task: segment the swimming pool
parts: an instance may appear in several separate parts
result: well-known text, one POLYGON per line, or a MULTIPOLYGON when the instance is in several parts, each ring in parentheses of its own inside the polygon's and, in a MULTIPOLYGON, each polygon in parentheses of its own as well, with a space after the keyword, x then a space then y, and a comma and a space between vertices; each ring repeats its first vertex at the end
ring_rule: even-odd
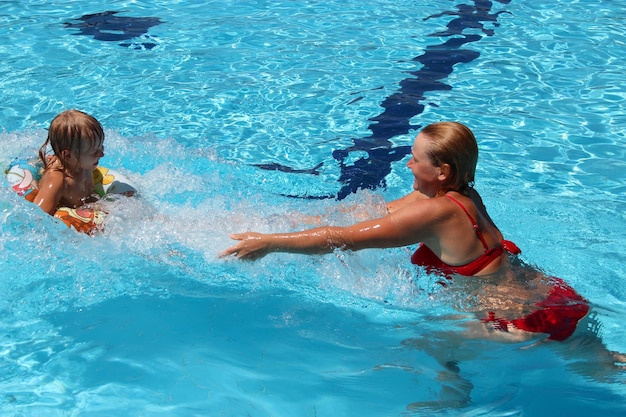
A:
POLYGON ((623 373, 612 373, 594 357, 593 345, 574 343, 506 343, 458 338, 466 294, 439 288, 435 279, 414 270, 407 261, 410 249, 378 250, 313 257, 273 254, 254 264, 216 259, 216 254, 230 244, 228 233, 243 230, 288 230, 300 226, 303 216, 327 211, 333 223, 353 221, 352 214, 331 211, 338 201, 317 197, 341 196, 340 204, 374 207, 409 190, 412 182, 401 155, 419 127, 438 120, 459 120, 473 128, 481 150, 476 185, 504 235, 522 247, 524 259, 567 281, 594 304, 594 329, 609 350, 626 352, 625 255, 626 174, 624 96, 624 8, 620 2, 443 1, 300 1, 200 2, 174 1, 4 3, 0 9, 0 84, 3 100, 0 139, 0 166, 5 167, 14 156, 33 153, 44 140, 50 119, 65 108, 80 108, 99 118, 107 133, 103 163, 124 173, 141 189, 141 198, 111 202, 106 232, 94 239, 72 232, 0 186, 0 337, 0 412, 4 415, 289 416, 502 415, 623 415, 626 409, 623 373), (118 22, 136 25, 130 34, 118 29, 118 22), (113 25, 97 33, 98 23, 113 25), (111 10, 120 13, 83 17, 111 10))

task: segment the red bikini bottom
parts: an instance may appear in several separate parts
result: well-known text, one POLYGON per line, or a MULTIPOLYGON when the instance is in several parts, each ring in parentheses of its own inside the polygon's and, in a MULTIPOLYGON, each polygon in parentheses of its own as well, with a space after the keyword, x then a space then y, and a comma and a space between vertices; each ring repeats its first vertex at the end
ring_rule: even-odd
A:
POLYGON ((525 331, 537 333, 546 333, 550 335, 548 339, 559 341, 565 340, 573 334, 579 321, 589 312, 589 303, 573 289, 560 279, 555 279, 555 283, 546 299, 536 304, 539 309, 522 318, 508 320, 496 316, 494 312, 489 312, 487 317, 480 320, 485 323, 493 323, 495 329, 507 332, 510 326, 525 331))

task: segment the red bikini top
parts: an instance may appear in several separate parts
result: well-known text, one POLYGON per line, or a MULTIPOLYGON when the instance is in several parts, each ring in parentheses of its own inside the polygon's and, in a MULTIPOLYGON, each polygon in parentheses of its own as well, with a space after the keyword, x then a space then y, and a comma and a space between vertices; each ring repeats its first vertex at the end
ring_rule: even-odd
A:
POLYGON ((497 246, 493 248, 489 248, 477 223, 460 201, 447 194, 445 196, 458 205, 465 212, 473 226, 477 236, 485 249, 484 253, 477 258, 463 265, 450 265, 445 263, 427 246, 423 243, 420 244, 416 251, 411 255, 411 263, 424 267, 428 273, 441 273, 445 275, 452 275, 456 274, 466 276, 472 276, 477 274, 488 265, 502 255, 506 251, 512 254, 518 254, 522 252, 513 242, 504 240, 497 246))

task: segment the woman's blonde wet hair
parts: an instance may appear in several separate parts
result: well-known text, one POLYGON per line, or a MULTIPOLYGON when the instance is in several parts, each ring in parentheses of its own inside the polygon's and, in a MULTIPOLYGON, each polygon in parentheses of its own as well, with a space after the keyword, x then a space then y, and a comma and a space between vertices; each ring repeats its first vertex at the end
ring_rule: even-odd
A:
POLYGON ((468 189, 474 185, 475 172, 478 159, 478 146, 475 137, 471 130, 461 123, 453 122, 438 122, 427 126, 420 132, 429 139, 429 146, 428 155, 434 165, 440 167, 447 163, 450 167, 450 172, 447 179, 442 187, 443 192, 452 191, 457 191, 462 193, 466 193, 468 189))
POLYGON ((104 139, 104 132, 102 126, 94 117, 79 110, 68 110, 59 114, 52 120, 48 133, 47 139, 40 149, 39 155, 46 168, 48 164, 47 149, 49 144, 54 153, 64 166, 66 162, 62 155, 64 151, 68 151, 78 159, 80 158, 81 150, 86 148, 92 149, 101 145, 104 139))

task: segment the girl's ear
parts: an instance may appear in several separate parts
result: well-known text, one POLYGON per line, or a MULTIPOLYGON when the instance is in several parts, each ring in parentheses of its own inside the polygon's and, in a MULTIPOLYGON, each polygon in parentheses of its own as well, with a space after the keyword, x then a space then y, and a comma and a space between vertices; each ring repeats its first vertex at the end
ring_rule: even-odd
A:
POLYGON ((64 149, 66 150, 62 150, 61 153, 60 157, 61 157, 63 161, 69 161, 69 160, 71 156, 71 151, 68 149, 64 149))

